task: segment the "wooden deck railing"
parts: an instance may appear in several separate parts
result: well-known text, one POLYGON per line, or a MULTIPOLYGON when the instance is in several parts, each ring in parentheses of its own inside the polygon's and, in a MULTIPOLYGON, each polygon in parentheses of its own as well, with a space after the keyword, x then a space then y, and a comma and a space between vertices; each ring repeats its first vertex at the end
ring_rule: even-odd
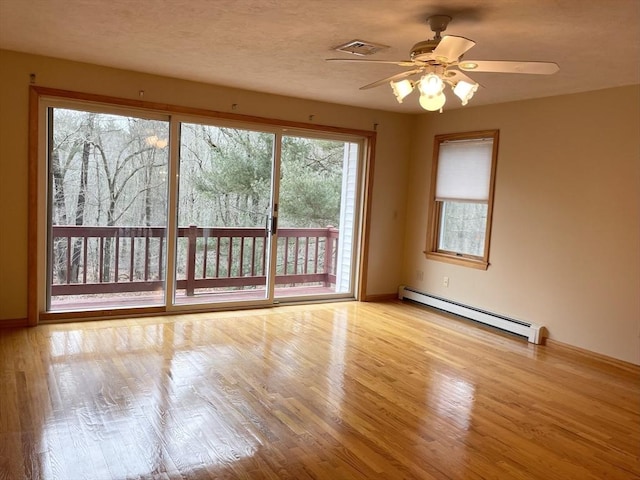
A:
MULTIPOLYGON (((52 267, 51 296, 154 291, 163 288, 165 276, 164 267, 166 252, 166 229, 159 227, 52 226, 52 267)), ((261 228, 232 228, 200 227, 193 225, 178 229, 176 290, 185 290, 186 295, 194 295, 197 289, 213 289, 223 287, 250 287, 265 285, 267 258, 265 230, 261 228)), ((324 228, 278 228, 278 237, 275 282, 277 286, 311 284, 334 285, 336 280, 338 230, 332 227, 324 228)))

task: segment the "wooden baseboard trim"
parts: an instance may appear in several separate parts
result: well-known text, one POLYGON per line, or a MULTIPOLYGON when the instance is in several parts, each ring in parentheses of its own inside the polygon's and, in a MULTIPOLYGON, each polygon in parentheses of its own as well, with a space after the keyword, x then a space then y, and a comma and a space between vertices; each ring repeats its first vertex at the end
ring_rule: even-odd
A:
POLYGON ((577 354, 615 366, 626 370, 633 373, 640 374, 640 366, 633 363, 622 360, 602 354, 583 348, 562 342, 549 338, 545 338, 544 345, 553 349, 558 349, 567 350, 577 354))
POLYGON ((18 318, 16 319, 8 319, 0 320, 0 329, 7 328, 18 328, 30 326, 27 318, 18 318))
POLYGON ((367 302, 384 302, 398 299, 398 294, 396 293, 390 293, 386 294, 379 294, 367 295, 364 297, 364 301, 367 302))

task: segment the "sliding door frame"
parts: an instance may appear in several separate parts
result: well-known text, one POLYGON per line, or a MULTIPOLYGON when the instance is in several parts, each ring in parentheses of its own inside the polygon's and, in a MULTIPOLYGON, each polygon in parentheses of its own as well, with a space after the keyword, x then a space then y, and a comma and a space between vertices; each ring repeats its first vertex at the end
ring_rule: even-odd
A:
MULTIPOLYGON (((358 255, 354 296, 356 300, 364 301, 366 294, 367 264, 369 245, 371 198, 376 137, 375 130, 363 130, 290 121, 167 104, 36 86, 29 86, 28 203, 28 284, 27 296, 29 325, 36 325, 43 322, 165 314, 192 311, 213 310, 209 304, 203 309, 194 308, 190 310, 167 308, 168 302, 163 306, 129 308, 106 310, 52 312, 43 311, 44 297, 42 281, 43 255, 43 242, 46 231, 42 225, 43 219, 42 205, 45 200, 46 190, 41 169, 45 168, 46 142, 46 126, 41 114, 41 102, 46 101, 69 101, 77 105, 84 104, 97 106, 110 111, 126 110, 130 113, 137 111, 144 115, 167 115, 171 117, 171 135, 177 134, 174 117, 200 117, 216 122, 242 124, 243 129, 257 124, 261 130, 278 130, 276 145, 281 139, 283 130, 290 129, 300 134, 357 137, 362 138, 361 187, 359 212, 361 216, 360 229, 360 246, 358 255)), ((170 192, 167 229, 176 224, 177 220, 175 215, 177 206, 173 206, 177 187, 177 176, 173 175, 169 186, 170 192)), ((172 137, 171 150, 179 148, 179 143, 172 137)), ((167 286, 166 295, 173 294, 174 288, 167 286)), ((167 264, 167 272, 176 265, 173 259, 174 265, 167 264)), ((239 308, 236 304, 228 308, 239 308)), ((169 244, 167 249, 176 247, 169 244)), ((269 297, 274 298, 272 290, 269 297)))

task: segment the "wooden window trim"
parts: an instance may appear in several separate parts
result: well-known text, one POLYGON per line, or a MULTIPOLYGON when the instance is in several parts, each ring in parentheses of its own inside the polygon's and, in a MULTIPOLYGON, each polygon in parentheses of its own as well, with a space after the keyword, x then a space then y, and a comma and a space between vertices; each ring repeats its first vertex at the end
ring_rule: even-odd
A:
MULTIPOLYGON (((202 108, 132 99, 32 85, 29 89, 28 152, 28 234, 27 249, 29 254, 27 261, 27 324, 34 327, 42 321, 61 321, 63 317, 75 320, 85 319, 110 318, 135 311, 136 314, 163 314, 186 313, 191 310, 169 311, 164 307, 141 307, 134 310, 109 310, 89 311, 67 314, 70 312, 41 312, 39 294, 39 262, 38 255, 40 238, 38 233, 39 217, 38 209, 44 193, 39 189, 40 163, 40 102, 42 98, 92 103, 113 108, 122 107, 126 109, 160 113, 164 115, 182 115, 239 122, 248 125, 269 126, 338 135, 358 136, 363 139, 363 156, 362 173, 363 191, 361 195, 362 206, 361 235, 359 257, 359 268, 354 287, 354 294, 357 300, 365 301, 367 288, 370 227, 371 221, 371 196, 372 192, 377 131, 369 130, 318 124, 224 112, 202 108)), ((194 308, 194 312, 203 311, 194 308)))
POLYGON ((444 262, 477 269, 487 270, 490 264, 489 260, 490 244, 492 224, 495 182, 499 141, 499 129, 436 135, 434 139, 429 199, 426 249, 424 253, 427 259, 444 262), (440 145, 446 141, 481 139, 481 138, 492 138, 493 142, 490 181, 487 209, 487 220, 485 234, 484 252, 482 257, 442 250, 438 248, 438 243, 442 202, 436 201, 435 196, 440 145))

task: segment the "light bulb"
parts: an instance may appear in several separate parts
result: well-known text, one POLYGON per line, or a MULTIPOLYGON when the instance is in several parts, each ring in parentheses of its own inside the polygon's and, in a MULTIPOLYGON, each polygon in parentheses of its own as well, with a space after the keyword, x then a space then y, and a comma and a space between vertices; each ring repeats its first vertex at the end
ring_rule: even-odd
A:
POLYGON ((156 145, 158 141, 158 137, 155 135, 150 135, 152 136, 148 136, 145 138, 145 142, 150 146, 154 146, 156 145))
POLYGON ((168 144, 168 140, 166 139, 161 139, 157 136, 156 135, 152 135, 145 138, 145 141, 149 146, 161 149, 165 148, 168 144))
POLYGON ((422 94, 428 96, 435 96, 441 93, 444 87, 444 83, 441 78, 437 75, 433 73, 430 73, 422 77, 420 81, 419 88, 422 94))

